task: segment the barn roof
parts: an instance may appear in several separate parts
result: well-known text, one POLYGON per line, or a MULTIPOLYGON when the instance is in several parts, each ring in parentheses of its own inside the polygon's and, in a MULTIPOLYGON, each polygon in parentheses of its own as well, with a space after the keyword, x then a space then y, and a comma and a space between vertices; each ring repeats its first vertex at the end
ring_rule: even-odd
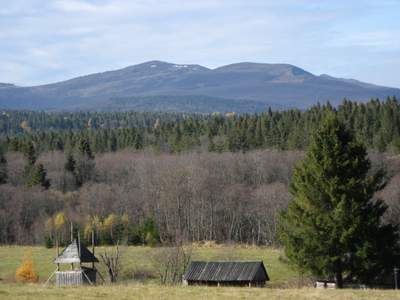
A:
POLYGON ((83 263, 98 262, 98 260, 86 247, 81 244, 75 239, 70 245, 65 248, 59 256, 55 259, 54 263, 83 263))
POLYGON ((269 278, 264 265, 262 261, 241 261, 231 262, 227 261, 219 262, 209 262, 193 261, 189 266, 183 277, 184 280, 193 281, 223 282, 242 281, 268 281, 269 278))

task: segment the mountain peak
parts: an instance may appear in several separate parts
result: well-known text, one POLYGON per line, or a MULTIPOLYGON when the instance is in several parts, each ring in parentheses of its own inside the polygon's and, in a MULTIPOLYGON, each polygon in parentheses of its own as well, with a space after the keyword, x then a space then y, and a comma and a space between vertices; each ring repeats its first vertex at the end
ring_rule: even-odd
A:
POLYGON ((156 71, 163 70, 189 70, 193 71, 204 70, 209 70, 209 69, 200 65, 194 64, 177 64, 163 61, 155 60, 151 60, 153 61, 149 61, 135 65, 130 66, 124 69, 138 69, 143 70, 150 69, 156 72, 156 71))
POLYGON ((155 60, 122 69, 93 74, 42 86, 20 88, 7 84, 0 85, 0 108, 15 109, 54 110, 99 109, 106 104, 108 110, 122 105, 128 109, 142 109, 160 111, 184 110, 188 108, 178 109, 186 105, 192 112, 219 111, 230 111, 229 101, 242 111, 260 111, 270 106, 306 108, 318 102, 328 101, 337 106, 344 98, 360 101, 391 96, 400 96, 400 89, 380 87, 353 80, 336 78, 326 75, 316 76, 299 67, 288 64, 272 64, 248 62, 241 62, 213 69, 193 64, 179 64, 155 60))

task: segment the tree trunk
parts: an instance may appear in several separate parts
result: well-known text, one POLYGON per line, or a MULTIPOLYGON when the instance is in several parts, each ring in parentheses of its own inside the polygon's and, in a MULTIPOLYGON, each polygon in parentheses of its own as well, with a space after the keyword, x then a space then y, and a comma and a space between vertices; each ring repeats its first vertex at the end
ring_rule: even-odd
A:
POLYGON ((343 288, 343 278, 342 273, 341 266, 339 265, 335 275, 336 287, 339 288, 343 288))

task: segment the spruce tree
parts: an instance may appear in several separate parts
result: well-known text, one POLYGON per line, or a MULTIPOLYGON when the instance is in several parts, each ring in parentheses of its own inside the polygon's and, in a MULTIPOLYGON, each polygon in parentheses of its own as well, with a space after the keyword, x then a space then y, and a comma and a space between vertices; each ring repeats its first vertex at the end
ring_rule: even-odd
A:
POLYGON ((37 157, 35 148, 32 142, 28 142, 24 150, 24 154, 27 160, 29 166, 33 166, 35 164, 37 157))
POLYGON ((51 180, 47 179, 47 174, 45 169, 42 163, 37 164, 31 167, 30 172, 27 179, 26 180, 26 184, 29 188, 30 187, 41 185, 44 189, 48 189, 50 186, 50 181, 51 180))
POLYGON ((136 150, 140 150, 143 149, 144 145, 143 137, 141 133, 137 133, 135 137, 135 142, 134 146, 136 150))
POLYGON ((0 147, 0 184, 2 184, 6 183, 8 178, 7 169, 7 161, 4 155, 4 153, 2 149, 0 147))
POLYGON ((89 141, 87 138, 81 138, 79 142, 78 149, 79 153, 89 159, 94 159, 94 156, 91 149, 89 141))
POLYGON ((68 154, 66 160, 66 162, 64 166, 65 171, 73 173, 75 172, 76 164, 76 162, 72 155, 73 154, 68 154))
POLYGON ((91 149, 89 142, 86 138, 82 138, 79 142, 78 147, 78 155, 77 155, 74 173, 77 186, 82 186, 86 182, 91 180, 94 178, 95 168, 94 156, 91 149))
POLYGON ((386 210, 386 206, 381 200, 374 198, 374 194, 384 186, 384 172, 379 171, 373 175, 369 175, 370 165, 365 147, 356 141, 353 137, 338 120, 335 114, 331 113, 314 136, 305 158, 295 169, 291 184, 291 191, 293 198, 286 212, 282 214, 280 235, 287 256, 300 270, 309 272, 315 276, 330 279, 335 279, 338 287, 342 287, 344 281, 362 282, 366 283, 382 277, 383 272, 387 274, 392 270, 398 250, 396 244, 398 240, 397 227, 382 224, 382 217, 386 210))

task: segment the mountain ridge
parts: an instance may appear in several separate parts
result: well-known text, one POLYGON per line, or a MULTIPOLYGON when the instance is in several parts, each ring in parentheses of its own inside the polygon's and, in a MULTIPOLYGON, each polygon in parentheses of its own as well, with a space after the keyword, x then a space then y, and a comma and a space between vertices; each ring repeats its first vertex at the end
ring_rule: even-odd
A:
MULTIPOLYGON (((228 111, 235 107, 242 112, 262 111, 270 107, 293 107, 304 109, 318 102, 330 101, 334 105, 339 104, 344 97, 357 101, 366 101, 372 98, 383 98, 389 96, 400 96, 400 89, 380 86, 352 79, 338 78, 324 74, 316 75, 292 64, 274 64, 245 62, 230 64, 212 69, 196 64, 177 64, 155 60, 120 69, 85 75, 54 83, 28 87, 18 87, 0 83, 0 109, 61 110, 114 110, 115 99, 124 99, 127 109, 141 109, 161 111, 167 107, 181 111, 196 112, 209 112, 215 106, 216 111, 228 111), (186 109, 184 103, 191 103, 186 109), (230 99, 233 105, 228 105, 230 99), (144 103, 148 99, 151 103, 144 103), (182 100, 186 97, 187 101, 182 100)), ((120 105, 116 103, 115 109, 121 109, 120 105)))

